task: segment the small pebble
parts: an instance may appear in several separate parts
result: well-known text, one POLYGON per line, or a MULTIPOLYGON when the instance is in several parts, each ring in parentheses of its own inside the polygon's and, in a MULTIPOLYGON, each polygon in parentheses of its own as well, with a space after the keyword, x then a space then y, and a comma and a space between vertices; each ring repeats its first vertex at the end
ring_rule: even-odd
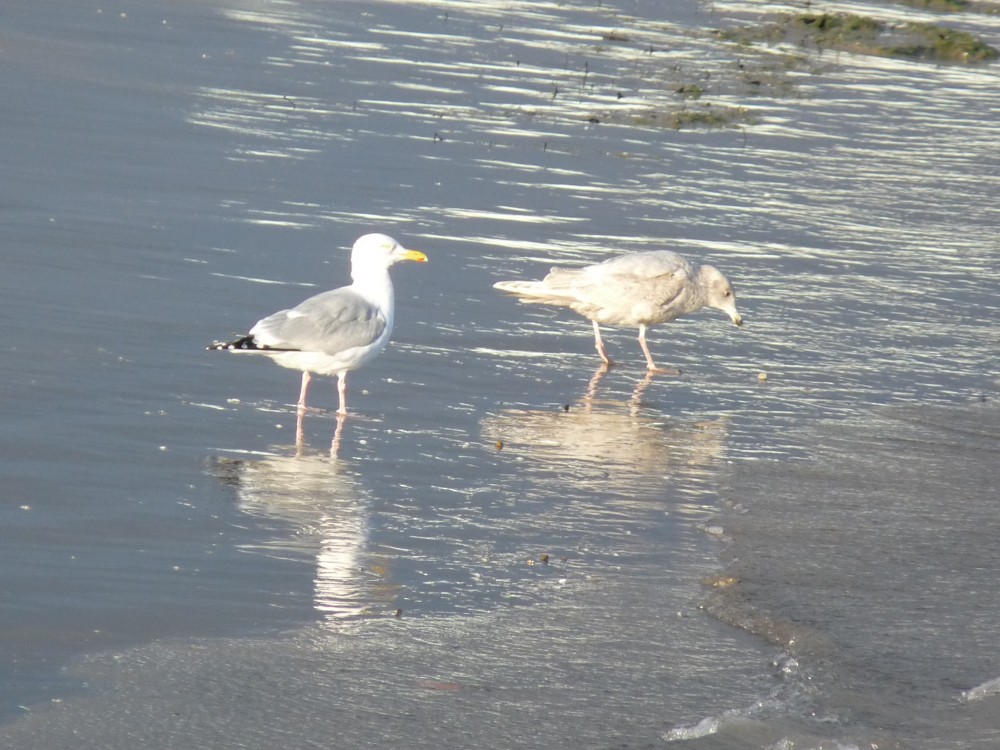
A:
POLYGON ((787 674, 794 670, 799 665, 796 659, 790 655, 785 655, 773 661, 773 664, 781 674, 787 674))
POLYGON ((712 588, 726 588, 740 583, 740 579, 736 576, 724 574, 713 576, 703 580, 704 584, 712 588))

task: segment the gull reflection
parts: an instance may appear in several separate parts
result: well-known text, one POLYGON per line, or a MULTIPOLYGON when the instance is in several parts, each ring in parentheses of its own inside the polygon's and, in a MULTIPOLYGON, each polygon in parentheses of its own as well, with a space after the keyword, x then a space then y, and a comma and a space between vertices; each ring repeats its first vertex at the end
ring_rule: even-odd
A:
MULTIPOLYGON (((632 396, 628 402, 629 412, 632 416, 638 416, 643 396, 653 381, 656 372, 647 370, 644 378, 635 385, 632 396)), ((582 405, 591 410, 596 402, 599 388, 601 382, 610 369, 607 364, 602 364, 589 381, 586 394, 581 400, 582 405)))
POLYGON ((346 462, 319 453, 309 454, 300 444, 290 456, 291 448, 282 448, 262 458, 246 459, 221 458, 216 460, 217 474, 234 488, 239 509, 255 518, 281 522, 281 527, 273 538, 246 548, 251 551, 281 559, 315 559, 314 606, 327 623, 334 624, 384 611, 390 606, 392 595, 382 579, 383 566, 370 566, 365 549, 369 531, 363 492, 359 480, 346 462), (376 601, 381 595, 387 599, 380 608, 376 601))
POLYGON ((593 376, 584 395, 574 404, 551 410, 509 409, 483 419, 482 434, 508 451, 514 451, 531 465, 555 470, 575 483, 593 484, 594 488, 637 498, 653 491, 658 498, 665 478, 685 478, 685 487, 708 482, 725 451, 730 431, 730 419, 724 416, 705 419, 680 419, 667 416, 643 404, 643 397, 653 380, 651 373, 636 383, 630 399, 599 398, 599 388, 608 370, 602 366, 593 376))
MULTIPOLYGON (((305 456, 307 449, 305 441, 305 431, 304 426, 305 414, 307 410, 305 407, 299 406, 296 413, 296 438, 295 447, 297 456, 305 456)), ((337 459, 341 448, 346 415, 338 414, 329 453, 330 459, 337 459)))

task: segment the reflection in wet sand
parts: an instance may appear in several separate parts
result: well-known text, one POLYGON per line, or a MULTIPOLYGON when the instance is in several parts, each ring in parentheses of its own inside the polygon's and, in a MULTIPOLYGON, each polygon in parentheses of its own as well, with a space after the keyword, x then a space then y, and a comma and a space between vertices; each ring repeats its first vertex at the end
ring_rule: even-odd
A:
MULTIPOLYGON (((380 595, 380 573, 371 572, 364 555, 369 529, 363 491, 358 478, 346 462, 317 453, 309 453, 299 444, 292 455, 285 455, 289 448, 280 448, 261 460, 218 458, 218 475, 235 488, 239 510, 254 517, 282 522, 273 540, 246 550, 284 559, 315 558, 314 607, 329 624, 372 614, 380 595)), ((390 609, 389 593, 384 608, 390 609)), ((342 420, 338 420, 338 432, 342 426, 342 420)))
MULTIPOLYGON (((305 442, 304 422, 307 409, 301 406, 296 410, 296 456, 303 456, 307 450, 305 442)), ((338 414, 329 454, 330 458, 335 459, 339 456, 343 438, 344 424, 346 419, 346 415, 338 414)))
MULTIPOLYGON (((643 397, 646 391, 652 383, 657 373, 647 370, 646 375, 641 381, 637 381, 628 404, 631 416, 638 416, 643 397)), ((586 408, 592 408, 598 393, 599 386, 604 378, 608 373, 610 368, 603 364, 596 371, 589 382, 587 391, 581 402, 586 408)))
POLYGON ((629 399, 599 398, 600 385, 609 371, 603 366, 592 377, 585 393, 576 403, 556 410, 509 409, 482 420, 483 433, 490 439, 502 443, 504 451, 516 451, 527 460, 545 466, 558 466, 561 473, 572 472, 574 482, 594 482, 600 491, 621 493, 640 500, 662 497, 665 479, 685 478, 684 487, 710 481, 713 470, 724 453, 730 430, 729 417, 694 420, 672 419, 642 404, 643 396, 653 381, 653 374, 647 373, 635 386, 629 399))

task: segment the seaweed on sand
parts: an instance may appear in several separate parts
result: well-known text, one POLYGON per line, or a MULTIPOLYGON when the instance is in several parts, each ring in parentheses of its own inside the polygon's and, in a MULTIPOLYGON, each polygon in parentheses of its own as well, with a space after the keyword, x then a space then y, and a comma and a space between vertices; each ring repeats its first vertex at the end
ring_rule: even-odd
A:
POLYGON ((721 36, 728 40, 748 44, 756 42, 786 42, 818 48, 889 57, 926 60, 943 63, 969 63, 989 61, 1000 57, 1000 52, 970 33, 928 23, 889 24, 866 16, 844 13, 783 15, 775 22, 752 28, 748 27, 721 32, 721 36))

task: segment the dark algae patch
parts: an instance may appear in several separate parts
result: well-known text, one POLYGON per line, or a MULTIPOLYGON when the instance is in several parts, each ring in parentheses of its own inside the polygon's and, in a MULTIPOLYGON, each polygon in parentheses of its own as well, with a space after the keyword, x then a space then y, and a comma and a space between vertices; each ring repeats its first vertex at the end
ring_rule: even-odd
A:
POLYGON ((908 57, 946 62, 979 62, 997 59, 1000 55, 1000 51, 984 43, 971 34, 926 23, 908 23, 903 28, 903 36, 907 37, 886 48, 889 55, 899 57, 908 57))
POLYGON ((625 124, 643 127, 657 127, 676 130, 689 129, 715 129, 737 127, 753 123, 753 118, 748 108, 737 106, 705 103, 674 109, 670 108, 656 109, 651 108, 638 111, 618 112, 607 111, 595 115, 590 119, 591 123, 607 122, 615 124, 625 124))
POLYGON ((683 84, 674 89, 674 93, 675 93, 687 99, 699 99, 704 92, 703 87, 697 84, 683 84))
POLYGON ((706 103, 704 107, 687 108, 659 114, 657 118, 659 124, 674 129, 701 128, 715 128, 732 127, 752 123, 752 117, 745 107, 722 105, 706 103))
POLYGON ((1000 52, 971 34, 930 23, 889 24, 869 17, 843 13, 785 15, 772 23, 754 28, 748 27, 722 32, 721 36, 728 40, 742 43, 767 42, 772 43, 785 42, 825 49, 872 55, 947 63, 969 63, 989 61, 1000 57, 1000 52))

